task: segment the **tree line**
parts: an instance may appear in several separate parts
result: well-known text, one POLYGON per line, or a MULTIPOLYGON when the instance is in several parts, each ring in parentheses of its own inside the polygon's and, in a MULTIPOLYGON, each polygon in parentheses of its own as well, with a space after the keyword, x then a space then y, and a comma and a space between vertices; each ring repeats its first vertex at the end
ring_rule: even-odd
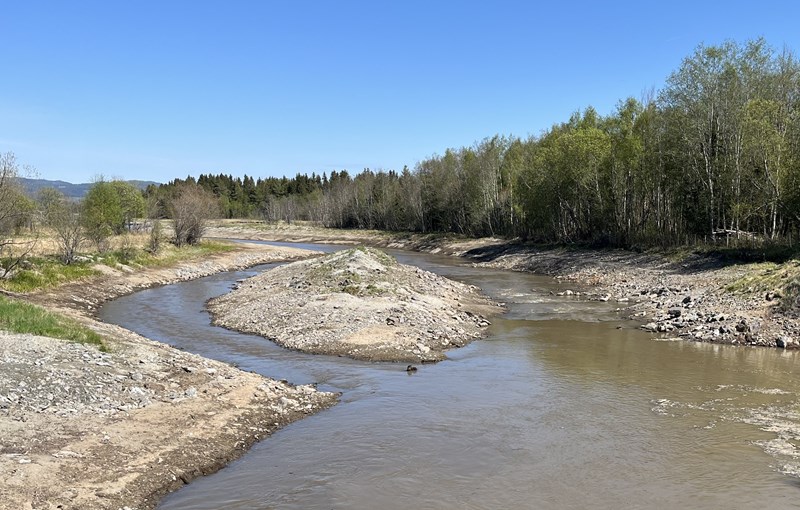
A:
MULTIPOLYGON (((729 42, 716 46, 699 46, 668 78, 664 87, 643 99, 624 99, 605 117, 589 106, 536 136, 525 138, 499 135, 419 161, 413 169, 378 171, 367 169, 353 175, 346 171, 276 178, 235 177, 227 174, 191 176, 139 191, 115 182, 95 184, 79 209, 81 232, 101 247, 105 239, 139 216, 177 219, 175 244, 196 242, 202 234, 202 221, 193 227, 182 223, 182 218, 220 216, 230 218, 258 217, 268 221, 312 220, 329 227, 456 233, 472 236, 512 236, 546 242, 581 242, 625 247, 690 244, 700 239, 756 242, 791 243, 800 229, 800 65, 791 50, 775 51, 762 38, 742 44, 729 42)), ((20 230, 43 203, 63 204, 65 200, 41 197, 38 203, 24 197, 12 183, 15 166, 12 155, 6 155, 0 166, 0 206, 0 231, 20 230)), ((78 213, 61 213, 51 218, 74 218, 78 213)))
POLYGON ((620 101, 614 111, 605 116, 588 107, 536 136, 525 138, 497 135, 465 147, 451 149, 418 162, 413 170, 377 171, 366 169, 352 177, 347 171, 318 175, 260 179, 208 175, 176 181, 146 190, 147 197, 168 197, 172 190, 191 183, 214 194, 225 217, 261 217, 269 221, 302 219, 316 221, 330 227, 365 228, 427 232, 454 232, 471 236, 517 236, 547 242, 587 242, 617 246, 682 244, 700 238, 766 239, 779 244, 797 236, 800 219, 800 65, 791 50, 775 51, 762 38, 742 44, 730 42, 715 46, 699 46, 668 78, 663 88, 640 100, 631 98, 620 101))

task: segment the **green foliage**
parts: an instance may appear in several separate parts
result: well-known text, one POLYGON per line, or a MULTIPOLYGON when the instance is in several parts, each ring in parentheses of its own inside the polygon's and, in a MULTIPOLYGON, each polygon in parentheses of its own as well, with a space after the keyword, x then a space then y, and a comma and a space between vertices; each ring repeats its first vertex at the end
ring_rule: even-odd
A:
MULTIPOLYGON (((215 194, 227 217, 248 216, 258 210, 266 221, 312 220, 330 227, 456 233, 469 236, 517 236, 546 243, 583 243, 629 247, 721 246, 759 250, 775 244, 791 245, 800 239, 800 98, 800 64, 790 51, 775 52, 762 38, 742 44, 728 42, 715 46, 699 46, 667 80, 665 87, 642 101, 626 98, 606 117, 589 107, 529 139, 495 136, 466 147, 451 148, 419 162, 414 170, 362 171, 354 176, 347 172, 254 181, 222 175, 201 177, 195 183, 215 194)), ((153 196, 167 196, 181 183, 195 184, 192 178, 149 190, 153 196)))
POLYGON ((90 189, 83 200, 82 221, 88 236, 97 246, 98 250, 103 251, 107 249, 107 240, 111 235, 123 233, 129 223, 135 219, 144 215, 145 205, 144 197, 136 187, 124 181, 101 181, 94 184, 90 189))
POLYGON ((37 306, 0 296, 0 328, 11 332, 31 334, 67 340, 80 343, 96 345, 105 352, 106 346, 102 337, 98 334, 73 320, 51 312, 37 306))
POLYGON ((139 188, 132 184, 126 181, 117 180, 109 182, 116 195, 122 212, 122 222, 117 224, 116 234, 122 233, 128 224, 138 218, 142 218, 145 214, 146 205, 144 197, 139 188))
POLYGON ((122 208, 117 195, 109 182, 98 182, 90 188, 83 201, 82 222, 88 236, 96 245, 98 250, 103 251, 107 249, 107 239, 115 232, 115 228, 122 224, 123 220, 122 208))

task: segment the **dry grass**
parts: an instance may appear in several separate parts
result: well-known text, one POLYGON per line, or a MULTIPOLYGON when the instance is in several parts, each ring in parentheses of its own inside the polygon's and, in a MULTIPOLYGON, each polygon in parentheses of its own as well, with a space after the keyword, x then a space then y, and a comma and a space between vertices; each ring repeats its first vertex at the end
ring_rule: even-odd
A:
POLYGON ((754 294, 772 291, 777 291, 782 294, 789 292, 797 286, 797 282, 800 281, 800 261, 794 260, 784 263, 776 263, 768 262, 748 265, 747 274, 739 278, 726 286, 728 292, 743 294, 754 294))
POLYGON ((91 243, 83 243, 75 262, 66 266, 61 262, 57 243, 52 236, 48 237, 43 230, 39 234, 35 247, 20 266, 4 279, 0 280, 0 289, 21 293, 56 287, 62 284, 94 276, 101 272, 95 267, 100 264, 117 269, 122 265, 135 269, 146 267, 164 267, 185 261, 202 259, 212 254, 226 252, 235 249, 230 243, 215 241, 204 241, 197 245, 188 245, 178 248, 168 243, 162 243, 162 249, 156 254, 148 252, 149 233, 135 233, 112 237, 109 244, 110 249, 99 253, 91 243))

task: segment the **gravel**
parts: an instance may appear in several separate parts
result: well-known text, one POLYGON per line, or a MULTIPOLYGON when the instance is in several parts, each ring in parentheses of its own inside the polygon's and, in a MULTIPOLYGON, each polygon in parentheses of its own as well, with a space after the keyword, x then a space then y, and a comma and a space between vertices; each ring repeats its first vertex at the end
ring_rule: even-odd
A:
POLYGON ((485 316, 503 311, 480 294, 476 287, 462 284, 421 269, 401 264, 381 251, 370 248, 358 248, 339 252, 323 257, 280 266, 243 282, 229 294, 211 300, 208 305, 216 324, 240 331, 262 335, 285 347, 310 353, 338 355, 373 361, 437 361, 443 359, 445 350, 462 346, 483 335, 490 322, 485 316))

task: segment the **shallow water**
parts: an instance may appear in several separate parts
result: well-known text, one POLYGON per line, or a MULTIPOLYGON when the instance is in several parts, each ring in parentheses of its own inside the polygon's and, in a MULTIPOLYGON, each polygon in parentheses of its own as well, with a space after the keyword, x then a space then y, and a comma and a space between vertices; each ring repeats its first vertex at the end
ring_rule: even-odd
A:
POLYGON ((793 352, 655 340, 620 318, 611 303, 588 302, 549 294, 569 287, 564 283, 538 276, 472 267, 463 260, 415 253, 390 251, 401 260, 483 288, 488 294, 508 304, 509 313, 493 320, 489 338, 449 353, 449 359, 408 375, 400 365, 363 363, 336 357, 312 356, 285 350, 264 339, 211 326, 202 304, 254 271, 224 273, 199 280, 142 291, 107 304, 101 312, 103 319, 193 352, 296 383, 319 382, 320 388, 342 392, 341 404, 280 430, 232 465, 165 498, 159 509, 358 509, 661 508, 798 508, 800 461, 793 443, 800 434, 798 356, 793 352))

